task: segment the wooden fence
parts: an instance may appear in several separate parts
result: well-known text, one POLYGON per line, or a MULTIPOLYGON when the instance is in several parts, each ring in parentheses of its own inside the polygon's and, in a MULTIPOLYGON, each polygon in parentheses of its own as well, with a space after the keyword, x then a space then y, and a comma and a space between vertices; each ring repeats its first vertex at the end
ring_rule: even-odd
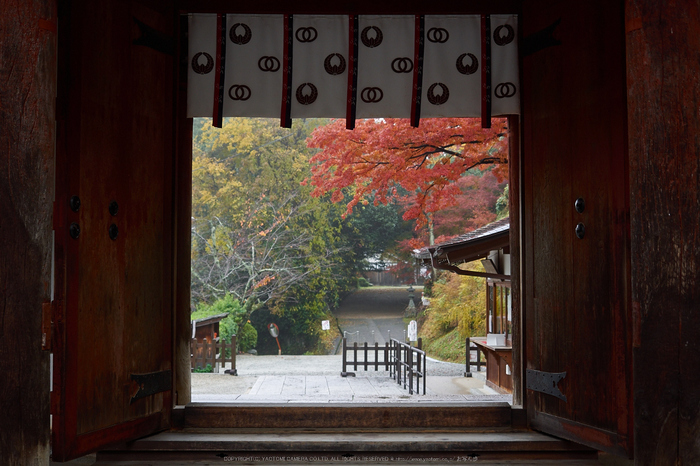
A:
POLYGON ((348 369, 351 365, 354 371, 358 371, 358 366, 366 371, 373 366, 375 371, 381 370, 390 371, 391 358, 390 353, 394 350, 388 342, 381 346, 376 342, 370 347, 366 341, 363 346, 358 346, 358 342, 354 342, 353 346, 348 347, 347 342, 347 338, 343 338, 342 359, 342 367, 341 376, 345 377, 349 375, 354 375, 354 372, 349 372, 348 369), (348 360, 348 355, 353 355, 352 360, 348 360), (358 354, 364 357, 359 359, 358 354))
POLYGON ((365 371, 372 367, 376 371, 389 371, 389 376, 395 379, 400 385, 403 381, 404 388, 408 388, 410 394, 413 394, 413 377, 417 378, 416 392, 420 393, 420 379, 423 378, 423 394, 425 394, 425 367, 426 359, 425 354, 422 350, 422 339, 418 339, 418 346, 414 347, 409 344, 393 339, 381 346, 376 342, 370 347, 366 341, 360 347, 356 341, 351 347, 347 346, 347 339, 343 338, 341 377, 355 376, 355 372, 351 372, 347 369, 357 371, 359 367, 365 371))
POLYGON ((231 363, 231 369, 224 371, 232 375, 237 375, 236 362, 236 337, 234 334, 231 339, 231 343, 226 343, 225 341, 218 338, 211 341, 205 339, 201 342, 195 339, 191 339, 191 370, 204 369, 209 364, 214 368, 218 362, 223 369, 226 363, 231 363))

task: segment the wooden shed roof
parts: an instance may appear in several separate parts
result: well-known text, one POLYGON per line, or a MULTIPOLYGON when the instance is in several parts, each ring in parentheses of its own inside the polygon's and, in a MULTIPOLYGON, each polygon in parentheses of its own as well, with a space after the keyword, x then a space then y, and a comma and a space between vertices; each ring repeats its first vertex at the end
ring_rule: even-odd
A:
POLYGON ((414 257, 428 265, 433 265, 440 269, 439 265, 454 265, 486 258, 490 251, 509 247, 509 233, 510 221, 507 217, 467 233, 428 247, 414 251, 414 257))
POLYGON ((227 317, 229 313, 221 313, 223 314, 214 315, 192 321, 196 327, 204 326, 210 324, 219 322, 227 317))

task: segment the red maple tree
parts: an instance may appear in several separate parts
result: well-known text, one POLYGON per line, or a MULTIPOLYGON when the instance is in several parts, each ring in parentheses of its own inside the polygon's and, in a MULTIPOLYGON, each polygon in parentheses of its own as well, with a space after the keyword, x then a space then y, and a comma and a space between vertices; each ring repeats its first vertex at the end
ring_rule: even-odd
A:
POLYGON ((313 195, 318 196, 331 192, 334 203, 343 200, 345 188, 352 188, 353 199, 348 203, 345 215, 349 214, 357 203, 373 197, 375 203, 386 203, 394 198, 403 199, 406 206, 404 220, 415 219, 418 227, 428 224, 431 213, 456 205, 463 190, 458 181, 469 169, 496 165, 492 172, 500 183, 507 178, 507 144, 505 119, 493 119, 491 129, 481 129, 481 119, 465 118, 423 119, 419 128, 411 127, 407 119, 369 119, 358 121, 354 131, 345 130, 345 120, 336 120, 315 130, 307 141, 308 146, 322 149, 312 159, 312 176, 309 181, 314 187, 313 195))
POLYGON ((439 236, 450 237, 462 234, 488 224, 497 220, 497 200, 503 193, 506 184, 506 180, 499 180, 492 170, 477 174, 466 174, 455 183, 461 189, 461 194, 455 197, 456 203, 433 214, 433 222, 437 242, 444 240, 439 236))

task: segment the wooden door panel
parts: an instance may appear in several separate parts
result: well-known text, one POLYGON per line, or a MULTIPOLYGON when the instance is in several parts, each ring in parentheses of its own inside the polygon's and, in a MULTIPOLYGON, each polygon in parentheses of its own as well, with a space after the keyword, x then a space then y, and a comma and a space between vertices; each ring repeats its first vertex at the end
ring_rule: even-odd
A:
POLYGON ((566 399, 542 392, 532 384, 537 374, 526 371, 528 417, 531 427, 597 448, 624 454, 630 454, 631 342, 628 336, 629 246, 623 8, 615 3, 596 1, 583 3, 524 2, 523 29, 526 37, 560 21, 554 32, 554 39, 523 59, 524 123, 523 129, 524 237, 526 369, 551 373, 567 372, 557 386, 566 399), (573 205, 578 197, 585 200, 585 208, 579 213, 573 205), (585 225, 585 234, 580 240, 575 233, 578 224, 585 225))
POLYGON ((57 236, 58 300, 65 303, 56 316, 53 459, 64 460, 113 444, 142 436, 169 426, 172 403, 171 383, 162 383, 172 372, 171 258, 172 254, 172 166, 173 56, 133 42, 142 35, 135 19, 162 33, 172 34, 173 13, 166 7, 159 11, 153 1, 147 8, 138 2, 102 1, 74 1, 62 10, 59 60, 60 88, 64 111, 59 117, 59 148, 57 156, 57 198, 64 213, 57 236), (148 380, 142 388, 134 377, 154 373, 155 393, 141 397, 138 391, 150 388, 148 380), (73 195, 81 199, 79 208, 71 208, 69 200, 73 195), (79 226, 79 235, 70 234, 71 225, 79 226))

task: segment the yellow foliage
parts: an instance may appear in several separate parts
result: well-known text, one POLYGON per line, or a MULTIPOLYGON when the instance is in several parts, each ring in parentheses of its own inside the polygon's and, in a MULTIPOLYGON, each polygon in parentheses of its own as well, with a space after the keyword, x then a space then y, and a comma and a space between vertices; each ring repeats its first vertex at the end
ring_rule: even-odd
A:
MULTIPOLYGON (((486 303, 486 287, 484 278, 458 275, 453 273, 447 273, 433 285, 433 293, 422 329, 423 335, 430 339, 436 339, 456 328, 459 332, 460 338, 485 335, 486 303)), ((464 270, 483 271, 481 264, 475 262, 459 266, 464 270)))

